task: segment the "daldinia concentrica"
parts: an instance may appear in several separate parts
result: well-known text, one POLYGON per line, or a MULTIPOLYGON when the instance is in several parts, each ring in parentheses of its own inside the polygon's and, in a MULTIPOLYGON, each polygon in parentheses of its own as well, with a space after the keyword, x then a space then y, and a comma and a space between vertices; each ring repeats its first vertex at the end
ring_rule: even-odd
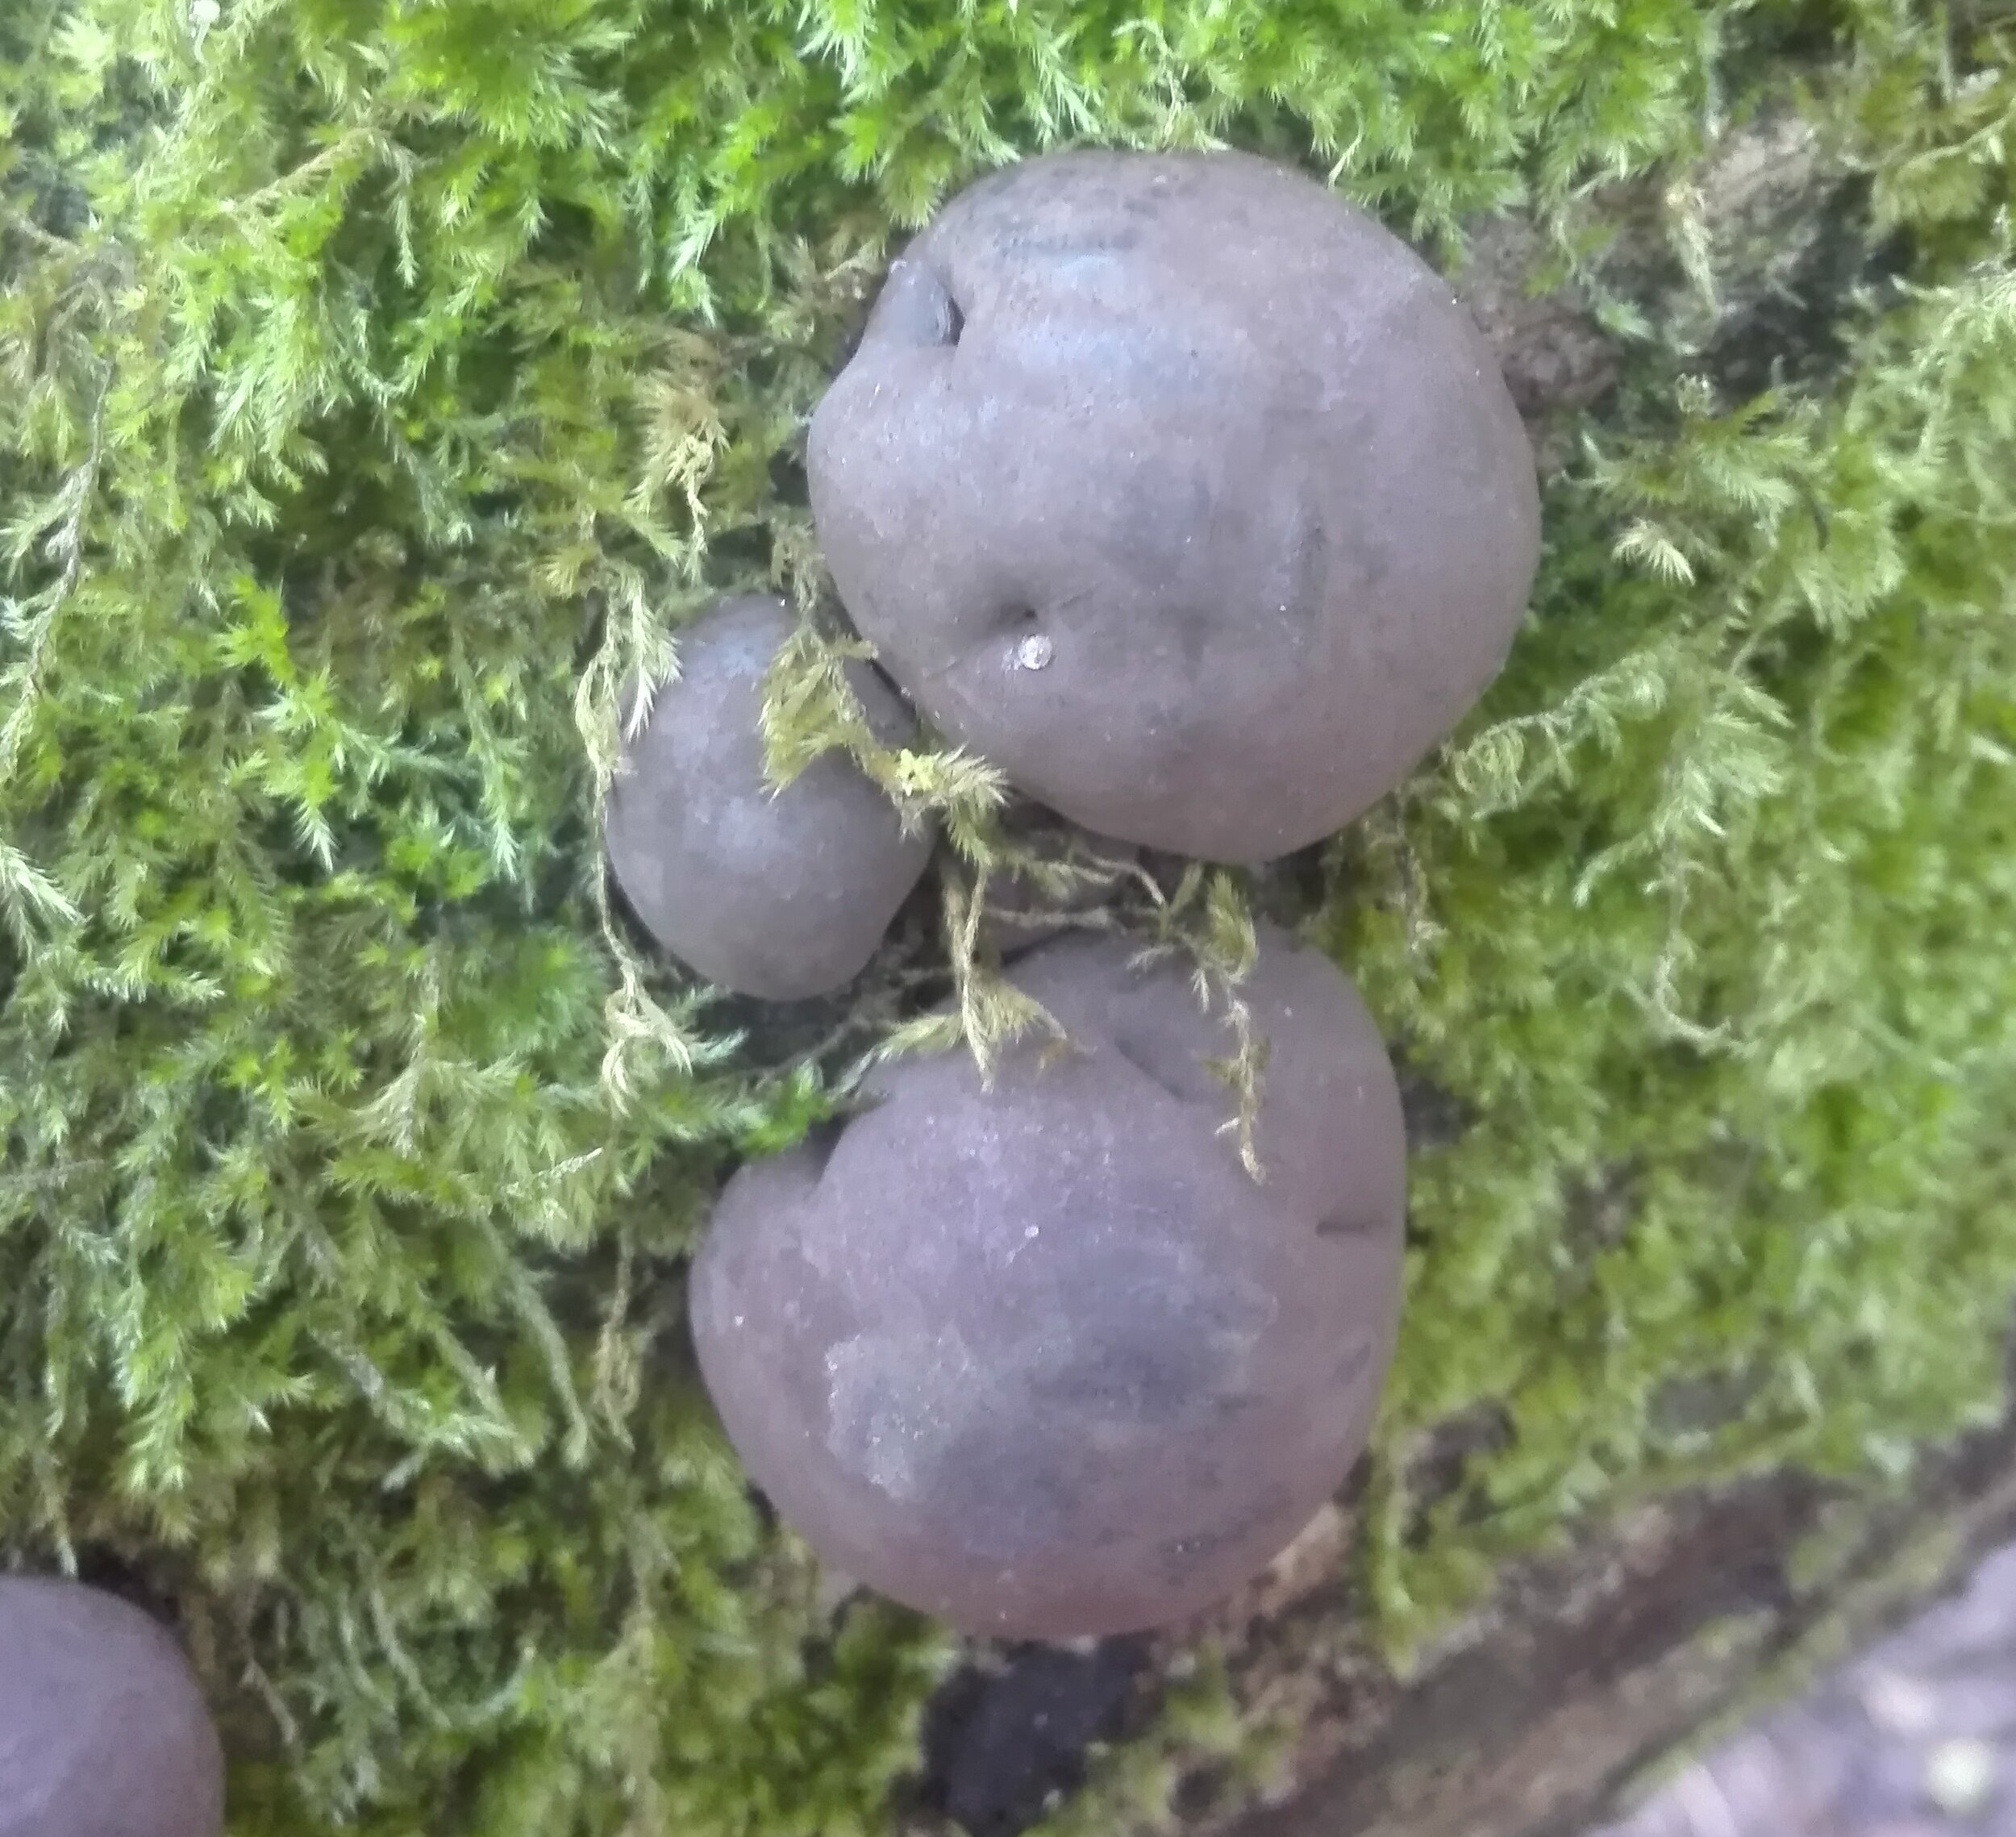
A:
POLYGON ((1242 995, 1267 1049, 1255 1141, 1264 1181, 1241 1166, 1222 1064, 1233 1050, 1223 1012, 1200 1007, 1184 960, 1137 967, 1137 946, 1116 938, 1070 938, 1032 952, 1010 973, 1064 1027, 1065 1050, 1013 1049, 986 1089, 966 1053, 897 1060, 876 1074, 862 1111, 790 1152, 744 1167, 726 1188, 694 1273, 690 1306, 702 1368, 731 1435, 756 1483, 830 1564, 902 1601, 978 1633, 1054 1638, 1143 1628, 1202 1609, 1268 1562, 1342 1481, 1364 1443, 1391 1340, 1400 1282, 1404 1132, 1392 1069, 1357 994, 1328 960, 1268 930, 1242 995))
POLYGON ((1502 663, 1521 616, 1537 558, 1539 511, 1533 456, 1493 355, 1446 285, 1397 239, 1311 181, 1245 154, 1079 151, 1032 160, 989 177, 956 198, 893 266, 856 352, 816 410, 808 454, 816 526, 843 601, 892 674, 938 729, 995 762, 1020 789, 1091 829, 1159 848, 1234 862, 1276 856, 1335 831, 1392 787, 1470 706, 1502 663))
POLYGON ((171 1637, 140 1610, 102 1591, 62 1580, 0 1577, 0 1837, 216 1837, 223 1822, 223 1768, 221 1747, 194 1677, 171 1637))
MULTIPOLYGON (((895 807, 848 757, 837 751, 818 759, 780 792, 766 779, 759 723, 763 677, 795 623, 781 601, 749 595, 719 602, 680 633, 678 678, 659 692, 644 731, 630 746, 605 808, 607 857, 616 881, 638 918, 665 948, 706 980, 745 993, 778 1000, 823 994, 845 984, 864 966, 928 860, 929 838, 905 833, 895 807)), ((848 677, 878 737, 900 740, 911 725, 907 710, 870 668, 853 665, 848 677)))

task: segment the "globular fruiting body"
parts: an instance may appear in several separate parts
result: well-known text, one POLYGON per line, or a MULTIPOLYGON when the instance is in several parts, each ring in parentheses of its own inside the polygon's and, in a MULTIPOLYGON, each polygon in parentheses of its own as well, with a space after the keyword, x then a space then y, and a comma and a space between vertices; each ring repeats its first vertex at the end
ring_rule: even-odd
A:
POLYGON ((170 1635, 140 1611, 104 1592, 62 1580, 10 1577, 0 1578, 0 1837, 216 1837, 222 1827, 224 1779, 221 1747, 194 1677, 170 1635))
POLYGON ((1080 151, 1030 160, 988 177, 955 198, 894 266, 856 352, 816 411, 808 456, 818 532, 842 599, 896 680, 939 730, 996 763, 1022 790, 1093 830, 1156 848, 1229 862, 1269 858, 1327 835, 1389 789, 1471 705, 1502 664, 1520 618, 1538 555, 1538 498, 1531 448, 1491 352, 1444 283, 1397 239, 1311 181, 1244 155, 1080 151))
POLYGON ((1264 1182, 1240 1165, 1230 1089, 1214 1065, 1234 1049, 1223 1014, 1199 1006, 1185 959, 1135 968, 1136 946, 1111 938, 1069 938, 1030 953, 1011 976, 1064 1026, 1069 1046, 1050 1056, 1035 1043, 1011 1050, 988 1089, 965 1053, 897 1060, 877 1074, 860 1113, 789 1153, 744 1168, 726 1189, 693 1276, 691 1313, 702 1366, 727 1429, 755 1481, 830 1564, 898 1598, 976 1632, 1046 1638, 1110 1633, 1168 1622, 1207 1606, 1270 1560, 1343 1480, 1366 1435, 1396 1317, 1405 1143, 1393 1076, 1368 1016, 1334 965, 1270 931, 1242 995, 1268 1049, 1256 1139, 1264 1182))
MULTIPOLYGON (((780 790, 766 778, 760 724, 764 675, 796 623, 781 601, 751 595, 719 602, 680 633, 678 679, 659 690, 642 733, 629 744, 605 809, 607 860, 635 916, 666 949, 706 980, 742 993, 777 1000, 818 996, 843 985, 863 968, 929 860, 929 837, 906 832, 895 806, 844 752, 829 751, 780 790)), ((849 681, 877 737, 898 741, 912 725, 901 702, 866 664, 850 668, 849 681)))

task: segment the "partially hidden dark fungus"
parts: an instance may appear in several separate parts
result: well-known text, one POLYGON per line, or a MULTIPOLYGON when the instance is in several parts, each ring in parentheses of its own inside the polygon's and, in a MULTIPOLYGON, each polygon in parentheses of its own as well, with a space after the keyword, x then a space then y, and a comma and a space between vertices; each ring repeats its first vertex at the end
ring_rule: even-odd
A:
POLYGON ((1064 1025, 1070 1047, 1047 1062, 1035 1044, 1009 1052, 988 1090, 964 1052, 898 1060, 877 1074, 867 1108, 818 1140, 739 1170, 724 1191, 692 1277, 691 1314, 704 1377, 750 1474, 825 1560, 897 1599, 977 1633, 1045 1639, 1108 1634, 1165 1623, 1210 1605, 1272 1558, 1344 1479, 1366 1435, 1396 1321, 1403 1212, 1404 1131, 1390 1064, 1356 993, 1328 960, 1268 931, 1243 996, 1268 1047, 1256 1142, 1266 1178, 1257 1185, 1239 1162, 1229 1088, 1211 1066, 1232 1051, 1223 1017, 1201 1010, 1181 961, 1135 968, 1136 946, 1114 938, 1069 938, 1031 953, 1011 977, 1064 1025))
POLYGON ((171 1636, 138 1610, 103 1592, 63 1580, 0 1577, 0 1837, 216 1837, 223 1826, 223 1764, 220 1745, 194 1677, 171 1636))
POLYGON ((842 599, 894 677, 939 730, 995 762, 1020 789, 1094 831, 1206 859, 1256 861, 1332 832, 1390 789, 1472 704, 1504 660, 1537 562, 1539 508, 1532 453, 1493 355, 1447 285, 1402 243, 1312 181, 1247 155, 1082 151, 1035 159, 988 177, 958 196, 895 263, 856 352, 815 413, 808 458, 817 528, 842 599))
POLYGON ((1010 958, 1073 931, 1074 919, 1091 914, 1144 872, 1137 846, 1113 838, 1089 834, 1035 806, 1025 803, 1012 807, 1003 818, 1003 828, 1009 840, 1041 868, 1014 860, 990 875, 985 891, 983 935, 993 952, 1010 958))
MULTIPOLYGON (((780 792, 766 779, 759 724, 763 677, 796 623, 783 602, 763 595, 724 600, 680 633, 678 678, 659 691, 643 732, 629 747, 606 805, 608 864, 635 915, 664 948, 706 980, 741 993, 780 1001, 823 994, 847 983, 864 967, 929 859, 929 837, 905 833, 894 806, 850 759, 836 751, 816 760, 780 792)), ((878 738, 902 739, 912 724, 907 710, 870 668, 854 665, 848 677, 878 738)))

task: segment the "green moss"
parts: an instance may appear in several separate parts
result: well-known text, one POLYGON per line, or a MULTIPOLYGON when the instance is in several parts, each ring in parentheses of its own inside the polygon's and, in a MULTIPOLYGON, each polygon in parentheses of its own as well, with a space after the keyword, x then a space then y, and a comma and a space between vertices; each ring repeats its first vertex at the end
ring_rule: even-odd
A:
POLYGON ((1338 935, 1411 1062, 1476 1106, 1477 1126, 1420 1163, 1408 1331, 1388 1403, 1389 1460, 1443 1417, 1489 1403, 1510 1431, 1451 1494, 1417 1502, 1403 1476, 1387 1484, 1374 1576, 1392 1626, 1434 1621, 1504 1552, 1547 1535, 1583 1506, 1660 1484, 1791 1460, 1827 1473, 1900 1467, 1914 1443, 1971 1421, 1995 1393, 2016 1243, 2006 1227, 2014 989, 1996 952, 2016 894, 2011 828, 2010 446, 2016 295, 2005 266, 1948 273, 1856 331, 1842 381, 1825 396, 1764 398, 1718 412, 1705 385, 1681 383, 1677 419, 1644 400, 1626 408, 1553 495, 1553 552, 1533 626, 1485 722, 1344 852, 1371 886, 1338 921, 1338 935), (1709 1418, 1685 1404, 1689 1390, 1727 1400, 1709 1418))
POLYGON ((1056 140, 1237 141, 1307 161, 1447 254, 1477 213, 1527 208, 1635 339, 1621 394, 1572 428, 1535 619, 1491 706, 1431 772, 1339 847, 1327 927, 1416 1070, 1464 1100, 1476 1126, 1418 1160, 1410 1299, 1364 1550, 1371 1606, 1396 1649, 1444 1623, 1503 1558, 1646 1489, 1761 1463, 1891 1468, 1987 1405, 2016 1255, 2007 1227, 2012 988, 2010 540, 2016 306, 2009 267, 2010 45, 1884 6, 1377 0, 645 5, 644 0, 35 0, 0 20, 0 1543, 24 1563, 127 1561, 176 1596, 230 1725, 243 1831, 835 1833, 881 1829, 944 1643, 917 1622, 867 1608, 829 1622, 800 1560, 760 1524, 680 1363, 678 1269, 723 1159, 790 1137, 823 1101, 814 1069, 738 1054, 726 1018, 623 943, 595 872, 595 791, 614 744, 614 693, 706 592, 766 577, 809 599, 819 586, 796 464, 803 421, 893 234, 971 171, 1056 140), (1911 291, 1858 311, 1822 380, 1752 402, 1683 382, 1718 321, 1597 260, 1656 195, 1683 275, 1727 264, 1702 177, 1719 132, 1766 98, 1797 102, 1906 247, 1911 291), (1449 1416, 1486 1409, 1508 1427, 1450 1488, 1413 1454, 1449 1416))

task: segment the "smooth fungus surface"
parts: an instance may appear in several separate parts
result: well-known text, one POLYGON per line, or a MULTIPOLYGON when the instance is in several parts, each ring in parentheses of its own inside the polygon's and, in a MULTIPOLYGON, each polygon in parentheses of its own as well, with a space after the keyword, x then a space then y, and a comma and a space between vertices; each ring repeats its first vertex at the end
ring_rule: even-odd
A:
POLYGON ((985 178, 954 199, 893 266, 857 351, 816 411, 808 456, 817 527, 841 598, 895 678, 938 728, 998 764, 1023 790, 1091 829, 1158 848, 1235 862, 1273 857, 1331 833, 1392 787, 1470 706, 1503 662, 1537 561, 1539 508, 1532 453, 1493 355, 1446 285, 1397 239, 1312 181, 1247 155, 1080 151, 1031 160, 985 178))
POLYGON ((1270 931, 1244 993, 1269 1049, 1258 1138, 1264 1184, 1243 1172, 1231 1134, 1231 1093, 1209 1064, 1231 1050, 1222 1018, 1200 1010, 1181 961, 1135 971, 1127 941, 1074 937, 1033 952, 1011 973, 1064 1024, 1071 1049, 1046 1064, 1035 1046, 1010 1052, 986 1090, 964 1052, 898 1060, 879 1073, 869 1107, 813 1143, 739 1170, 724 1192, 693 1277, 691 1312, 703 1373, 753 1479, 830 1564, 898 1599, 977 1633, 1054 1639, 1168 1622, 1207 1606, 1269 1561, 1344 1479, 1366 1434, 1395 1324, 1403 1204, 1404 1135, 1391 1067, 1356 993, 1328 961, 1270 931))
POLYGON ((217 1837, 223 1819, 223 1768, 221 1748, 193 1676, 170 1636, 138 1610, 103 1592, 65 1581, 12 1577, 0 1578, 0 1837, 217 1837))
MULTIPOLYGON (((763 677, 795 623, 781 601, 752 595, 719 603, 680 633, 680 676, 659 691, 644 731, 631 746, 606 804, 608 863, 636 916, 664 947, 705 979, 747 994, 783 1000, 823 994, 848 983, 865 965, 929 858, 928 838, 904 834, 895 807, 852 760, 835 752, 816 760, 780 793, 766 780, 759 725, 763 677)), ((849 677, 877 734, 898 739, 910 724, 906 710, 870 669, 856 665, 849 677)))

